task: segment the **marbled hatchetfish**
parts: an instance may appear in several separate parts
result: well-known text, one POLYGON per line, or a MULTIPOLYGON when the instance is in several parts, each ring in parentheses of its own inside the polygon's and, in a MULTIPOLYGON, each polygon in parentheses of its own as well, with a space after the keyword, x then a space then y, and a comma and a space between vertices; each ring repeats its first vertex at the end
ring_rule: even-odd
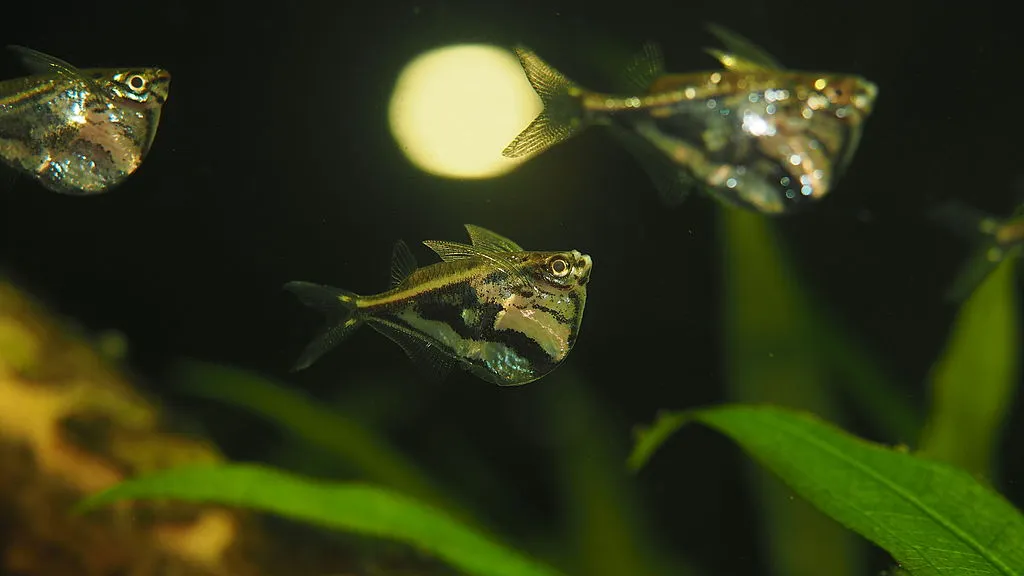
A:
POLYGON ((859 142, 863 124, 871 112, 878 93, 876 84, 854 75, 786 70, 768 53, 738 35, 718 26, 708 27, 730 51, 706 50, 723 64, 724 70, 666 75, 658 47, 648 43, 625 71, 634 93, 618 94, 599 93, 578 86, 525 47, 514 48, 527 77, 545 108, 502 153, 513 158, 541 152, 591 125, 606 125, 644 167, 665 202, 675 206, 693 189, 702 189, 724 203, 772 215, 790 212, 827 195, 852 159, 859 142))
POLYGON ((104 193, 120 184, 139 167, 152 146, 169 89, 170 73, 158 68, 105 68, 79 69, 64 61, 28 48, 9 46, 35 75, 0 82, 0 159, 18 172, 32 177, 49 190, 67 194, 87 195, 104 193))
POLYGON ((309 344, 295 365, 296 370, 305 368, 365 323, 397 343, 409 357, 435 377, 441 377, 456 365, 491 383, 506 386, 526 384, 544 376, 561 364, 574 346, 579 333, 592 265, 592 258, 577 251, 526 251, 511 240, 477 226, 466 225, 472 244, 443 241, 424 241, 443 261, 419 269, 406 243, 399 241, 393 251, 391 289, 378 295, 362 296, 336 288, 304 282, 290 282, 284 287, 298 296, 302 302, 327 314, 329 322, 321 334, 309 344))

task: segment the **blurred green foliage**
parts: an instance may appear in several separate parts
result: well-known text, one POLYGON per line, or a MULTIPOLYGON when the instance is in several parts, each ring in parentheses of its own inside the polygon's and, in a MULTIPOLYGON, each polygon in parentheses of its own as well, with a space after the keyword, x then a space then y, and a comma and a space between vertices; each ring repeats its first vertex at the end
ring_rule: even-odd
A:
MULTIPOLYGON (((636 472, 673 433, 688 422, 699 422, 732 438, 773 476, 753 474, 755 493, 762 506, 762 531, 777 574, 862 574, 865 555, 848 538, 855 532, 884 549, 899 563, 893 574, 1024 574, 1024 520, 1017 510, 977 477, 990 478, 995 474, 1000 433, 1020 379, 1020 296, 1014 277, 1015 258, 1008 258, 981 283, 960 308, 943 355, 936 361, 929 383, 933 402, 926 418, 904 400, 876 354, 841 328, 841 321, 803 281, 770 220, 749 213, 722 210, 721 229, 724 281, 722 346, 732 406, 665 414, 640 434, 628 463, 636 472), (842 422, 851 412, 867 418, 880 434, 901 445, 919 439, 919 452, 860 441, 825 421, 842 422)), ((120 499, 179 498, 245 506, 333 528, 403 541, 429 552, 468 574, 556 574, 555 570, 515 550, 527 547, 568 573, 595 576, 630 574, 700 574, 698 570, 656 544, 630 479, 621 475, 627 440, 607 434, 616 424, 580 375, 570 365, 546 378, 547 434, 555 439, 566 519, 563 526, 538 526, 536 539, 522 546, 503 544, 476 520, 487 511, 469 510, 380 435, 284 385, 242 370, 198 361, 182 361, 173 377, 188 393, 239 407, 268 420, 299 442, 325 451, 346 464, 353 475, 376 484, 328 483, 257 466, 240 465, 172 470, 128 481, 86 501, 89 508, 120 499)))
MULTIPOLYGON (((810 294, 787 255, 775 230, 775 221, 755 213, 721 208, 719 212, 723 278, 722 316, 723 320, 722 347, 728 393, 733 401, 743 403, 770 403, 808 411, 835 420, 843 417, 839 399, 831 388, 831 358, 820 334, 831 330, 815 312, 810 294)), ((851 534, 806 503, 793 500, 791 492, 775 478, 752 466, 747 475, 761 507, 759 518, 766 541, 772 573, 781 576, 816 576, 825 573, 835 576, 852 576, 864 572, 859 563, 863 556, 851 534)))
POLYGON ((414 545, 447 561, 468 574, 483 576, 556 576, 558 572, 530 559, 476 530, 471 529, 452 519, 442 511, 390 490, 371 485, 320 482, 263 466, 238 464, 180 467, 128 481, 82 502, 79 509, 85 510, 122 499, 143 498, 157 496, 185 501, 222 503, 268 512, 326 527, 393 539, 414 545))
POLYGON ((360 477, 395 489, 411 496, 450 508, 461 508, 405 456, 397 452, 384 440, 365 427, 295 391, 256 373, 214 363, 185 359, 177 362, 172 369, 171 378, 179 390, 195 396, 225 403, 266 419, 310 445, 320 447, 351 466, 360 477))
POLYGON ((630 450, 629 439, 614 433, 623 427, 615 425, 607 407, 602 404, 573 366, 561 367, 552 377, 551 385, 545 387, 545 403, 551 433, 564 441, 565 450, 556 467, 560 479, 562 499, 569 513, 566 546, 575 552, 570 562, 572 574, 651 576, 661 574, 684 576, 695 573, 693 568, 668 558, 657 548, 638 501, 637 487, 621 467, 630 450))
POLYGON ((1016 258, 1003 260, 984 280, 960 308, 946 350, 936 364, 931 377, 932 405, 928 422, 921 439, 920 448, 923 453, 959 466, 978 476, 991 477, 996 473, 994 457, 998 447, 999 434, 1013 401, 1021 373, 1021 356, 1024 345, 1021 340, 1019 321, 1020 308, 1019 293, 1015 279, 1016 258))

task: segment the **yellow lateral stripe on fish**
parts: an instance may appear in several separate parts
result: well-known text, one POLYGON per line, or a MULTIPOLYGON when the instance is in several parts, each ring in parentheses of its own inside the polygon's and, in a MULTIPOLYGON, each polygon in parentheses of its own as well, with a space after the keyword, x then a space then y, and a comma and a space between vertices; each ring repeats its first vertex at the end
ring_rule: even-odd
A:
POLYGON ((284 288, 296 294, 303 303, 327 314, 327 326, 305 349, 293 369, 306 368, 365 323, 398 344, 412 360, 439 378, 456 365, 484 380, 499 385, 521 385, 544 377, 564 361, 578 338, 593 260, 578 251, 526 251, 507 238, 476 226, 466 225, 472 244, 438 241, 423 242, 442 258, 442 262, 418 268, 406 244, 398 242, 393 253, 391 289, 376 295, 363 296, 336 288, 304 282, 289 282, 284 288))
POLYGON ((767 214, 787 213, 827 196, 850 163, 858 146, 863 124, 871 114, 878 91, 876 84, 856 75, 784 70, 766 51, 719 26, 711 29, 732 52, 708 49, 726 69, 684 74, 665 74, 658 49, 648 45, 630 66, 633 84, 646 87, 636 94, 606 94, 580 87, 524 46, 514 48, 527 77, 544 104, 544 109, 502 153, 513 158, 542 152, 592 125, 605 125, 642 164, 664 201, 672 206, 684 200, 692 188, 701 188, 723 203, 767 214))
POLYGON ((39 95, 51 93, 54 89, 54 85, 58 83, 59 79, 55 77, 49 79, 29 78, 18 78, 0 82, 0 108, 28 101, 39 95))
POLYGON ((22 174, 29 175, 50 191, 69 194, 99 194, 116 187, 137 170, 152 146, 169 89, 171 74, 159 68, 78 69, 59 59, 27 48, 10 46, 36 75, 0 81, 0 160, 22 174))

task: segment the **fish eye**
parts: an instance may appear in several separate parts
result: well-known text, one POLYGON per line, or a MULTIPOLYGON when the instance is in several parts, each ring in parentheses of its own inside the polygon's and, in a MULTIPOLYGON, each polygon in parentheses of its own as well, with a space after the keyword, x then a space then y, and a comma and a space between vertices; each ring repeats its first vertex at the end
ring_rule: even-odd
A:
POLYGON ((137 92, 141 92, 146 88, 147 82, 144 76, 137 74, 128 77, 127 85, 134 91, 137 92))
POLYGON ((552 275, 559 279, 569 274, 571 267, 567 260, 562 257, 554 257, 549 263, 549 269, 552 275))

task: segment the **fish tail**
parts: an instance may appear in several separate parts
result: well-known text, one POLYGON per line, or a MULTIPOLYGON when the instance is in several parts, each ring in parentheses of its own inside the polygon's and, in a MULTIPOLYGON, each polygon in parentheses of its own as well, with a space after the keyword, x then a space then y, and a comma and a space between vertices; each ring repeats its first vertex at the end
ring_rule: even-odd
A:
POLYGON ((585 116, 582 104, 582 96, 586 91, 543 60, 531 50, 522 46, 517 46, 514 50, 531 85, 542 101, 543 111, 503 150, 503 157, 515 158, 540 152, 569 138, 585 126, 585 116))
POLYGON ((293 281, 284 285, 284 289, 296 295, 303 304, 323 312, 328 320, 319 334, 308 344, 292 368, 292 371, 298 371, 306 368, 350 335, 364 323, 358 312, 358 296, 352 292, 328 286, 298 281, 293 281))

